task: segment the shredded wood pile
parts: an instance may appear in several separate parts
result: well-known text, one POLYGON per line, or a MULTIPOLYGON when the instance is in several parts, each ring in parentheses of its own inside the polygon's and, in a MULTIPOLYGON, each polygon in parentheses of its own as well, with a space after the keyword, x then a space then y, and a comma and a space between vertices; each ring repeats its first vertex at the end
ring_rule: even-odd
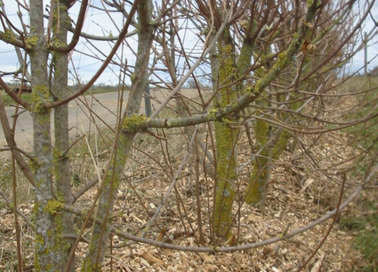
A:
MULTIPOLYGON (((295 154, 286 153, 277 164, 271 177, 270 189, 263 212, 243 204, 240 210, 239 226, 239 231, 236 222, 233 231, 235 235, 240 231, 238 244, 247 244, 279 236, 285 231, 291 231, 310 223, 334 208, 337 202, 340 189, 337 184, 324 181, 319 173, 305 173, 311 169, 309 163, 296 157, 296 164, 302 167, 294 168, 292 162, 295 154)), ((113 265, 125 271, 295 271, 311 254, 321 241, 330 226, 332 219, 302 234, 286 240, 259 248, 240 252, 226 253, 203 253, 181 252, 142 245, 135 245, 120 251, 114 249, 113 265)), ((338 229, 337 223, 322 247, 306 267, 304 271, 349 271, 360 262, 360 254, 351 248, 350 242, 352 238, 350 234, 338 229)), ((175 204, 173 199, 170 208, 163 211, 161 216, 157 222, 166 232, 152 226, 150 238, 187 246, 196 246, 197 233, 193 234, 188 226, 183 230, 175 204)), ((138 209, 125 201, 116 207, 124 214, 115 225, 124 225, 125 229, 135 228, 132 232, 137 233, 146 224, 143 207, 138 209)), ((156 180, 148 180, 136 186, 151 211, 158 206, 169 184, 161 184, 156 180)), ((355 152, 341 143, 347 139, 339 133, 334 133, 334 141, 339 140, 339 146, 324 145, 323 141, 319 141, 319 147, 312 149, 320 156, 324 158, 343 156, 351 157, 345 152, 355 152)), ((194 229, 198 227, 195 211, 195 196, 190 194, 182 199, 188 212, 188 216, 194 229)), ((328 163, 338 163, 325 158, 320 168, 325 169, 328 163)), ((209 231, 206 227, 204 232, 205 242, 210 242, 209 231)), ((118 198, 130 200, 132 194, 124 196, 121 191, 118 198)), ((208 206, 204 205, 201 210, 205 216, 208 206)), ((204 195, 202 204, 208 201, 204 195)), ((209 223, 206 217, 203 222, 209 223)), ((208 202, 212 202, 212 195, 208 202)), ((135 199, 134 204, 139 200, 135 199)))
MULTIPOLYGON (((312 171, 313 167, 300 152, 285 153, 275 165, 271 178, 265 207, 263 211, 244 205, 235 208, 235 226, 232 231, 235 237, 240 237, 236 244, 247 244, 278 236, 308 224, 334 208, 337 202, 340 186, 321 175, 330 175, 326 170, 331 164, 336 165, 345 158, 352 157, 354 150, 345 146, 348 137, 339 132, 333 132, 319 139, 311 151, 321 164, 316 167, 325 171, 312 171)), ((186 252, 157 248, 149 245, 137 244, 121 247, 126 242, 115 235, 112 239, 112 248, 107 257, 103 271, 168 271, 295 271, 312 253, 322 240, 330 225, 332 219, 310 230, 291 238, 259 248, 229 253, 202 253, 186 252)), ((138 175, 134 172, 132 184, 138 194, 132 190, 126 181, 119 190, 115 207, 113 224, 122 231, 141 235, 146 224, 160 204, 164 193, 170 184, 163 174, 153 173, 143 169, 138 175)), ((187 189, 185 194, 180 194, 180 202, 185 206, 187 217, 180 219, 184 210, 177 210, 177 200, 171 197, 156 221, 147 231, 145 237, 169 243, 191 247, 197 246, 198 230, 195 195, 187 189)), ((362 261, 359 253, 351 247, 351 234, 339 229, 336 224, 324 244, 305 268, 305 271, 349 271, 362 261)), ((2 208, 0 220, 1 250, 1 270, 9 271, 10 264, 16 262, 15 250, 16 246, 13 216, 7 208, 2 208)), ((32 267, 33 257, 33 235, 29 227, 20 219, 22 227, 22 243, 25 265, 32 267)), ((205 192, 201 195, 203 223, 204 246, 210 246, 208 211, 208 203, 212 203, 212 196, 205 192)), ((189 169, 185 169, 185 175, 177 184, 178 190, 185 193, 185 188, 190 188, 193 176, 189 169)), ((94 188, 81 201, 83 207, 88 207, 91 197, 96 193, 94 188)), ((23 213, 30 215, 33 209, 26 202, 19 206, 23 213)), ((81 243, 77 259, 78 265, 87 245, 81 243)), ((210 191, 212 182, 205 182, 202 176, 202 184, 210 191)), ((314 141, 309 135, 305 140, 314 141)))
MULTIPOLYGON (((227 243, 217 246, 244 245, 282 236, 308 224, 337 207, 341 187, 340 176, 336 169, 347 169, 352 166, 359 151, 350 146, 348 134, 340 132, 331 132, 320 135, 302 135, 300 140, 307 149, 297 148, 293 153, 286 151, 275 163, 270 177, 269 190, 263 211, 245 204, 237 205, 248 182, 247 178, 251 171, 248 152, 243 153, 243 148, 248 148, 246 137, 241 137, 238 161, 240 166, 245 165, 239 172, 239 192, 234 208, 234 223, 231 236, 227 243)), ((211 178, 201 173, 199 178, 200 184, 201 221, 203 242, 199 243, 199 231, 197 203, 195 191, 195 174, 191 165, 193 161, 188 160, 177 179, 176 187, 152 225, 148 223, 162 202, 187 149, 187 142, 178 136, 172 135, 173 140, 163 144, 155 139, 143 139, 137 142, 139 149, 134 149, 133 162, 124 172, 125 177, 118 191, 112 222, 113 226, 124 232, 169 244, 184 246, 189 248, 198 246, 212 248, 210 232, 210 212, 213 202, 212 191, 214 184, 211 178)), ((293 237, 265 246, 242 251, 208 253, 171 250, 128 241, 115 234, 111 238, 111 242, 102 271, 280 271, 296 271, 307 260, 322 241, 331 225, 333 218, 309 230, 293 237)), ((338 225, 340 218, 350 213, 358 213, 359 209, 358 204, 352 203, 336 219, 331 232, 320 249, 302 271, 347 271, 358 270, 365 263, 359 252, 352 248, 353 233, 342 230, 338 225)), ((4 206, 0 206, 0 238, 1 242, 0 259, 0 271, 12 271, 12 267, 17 261, 14 219, 10 210, 4 206)), ((27 272, 33 270, 33 232, 20 216, 23 258, 27 272)), ((18 210, 31 217, 33 207, 28 203, 26 195, 32 200, 32 196, 25 185, 22 189, 24 196, 18 210)), ((88 209, 96 192, 96 187, 87 192, 75 205, 84 210, 88 209)), ((343 199, 357 186, 358 178, 354 179, 348 176, 343 199)), ((87 243, 80 243, 76 258, 78 268, 87 249, 87 243)), ((91 164, 83 160, 81 164, 75 166, 78 172, 91 164)), ((84 220, 77 215, 76 223, 80 228, 84 220)), ((89 225, 84 232, 84 238, 89 238, 90 230, 89 225)), ((370 198, 375 192, 366 192, 370 198)))

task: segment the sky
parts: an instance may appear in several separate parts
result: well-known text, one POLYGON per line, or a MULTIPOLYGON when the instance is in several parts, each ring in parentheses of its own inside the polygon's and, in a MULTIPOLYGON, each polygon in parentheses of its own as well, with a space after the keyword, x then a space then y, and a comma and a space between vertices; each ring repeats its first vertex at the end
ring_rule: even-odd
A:
MULTIPOLYGON (((81 55, 74 51, 71 56, 70 72, 69 76, 70 80, 69 84, 74 84, 77 82, 75 78, 79 78, 82 84, 87 82, 100 66, 107 53, 110 52, 113 43, 109 42, 90 42, 81 38, 76 49, 85 53, 81 55), (95 59, 87 56, 89 54, 99 57, 99 59, 95 59)), ((113 12, 111 17, 103 14, 103 12, 97 9, 88 9, 86 16, 86 22, 83 28, 84 33, 100 36, 116 36, 123 24, 123 18, 113 12)), ((0 41, 0 73, 16 71, 19 67, 18 60, 13 46, 0 41)), ((126 59, 129 66, 133 66, 135 62, 135 55, 132 51, 137 49, 137 42, 135 38, 131 37, 127 39, 127 45, 119 49, 115 61, 120 62, 126 59)), ((119 68, 111 64, 109 69, 105 70, 96 83, 96 84, 117 85, 119 82, 119 68)), ((368 44, 368 59, 372 59, 368 67, 369 71, 378 65, 378 27, 375 27, 375 36, 368 44)), ((20 21, 17 12, 16 1, 12 0, 2 0, 4 4, 5 10, 12 23, 21 28, 20 21)), ((347 70, 350 73, 362 67, 364 62, 364 54, 363 50, 356 54, 349 64, 347 70)), ((203 46, 198 40, 192 32, 188 31, 189 38, 184 46, 190 50, 201 52, 203 46)), ((378 19, 378 4, 375 3, 371 14, 365 24, 363 29, 368 32, 374 28, 374 22, 371 17, 378 19)), ((80 5, 78 0, 77 3, 69 10, 74 22, 79 11, 80 5)), ((102 5, 100 0, 90 0, 91 3, 97 6, 102 5)), ((27 13, 23 11, 22 18, 26 23, 28 20, 27 13)), ((6 76, 5 80, 9 82, 11 78, 6 76)), ((0 24, 0 31, 4 30, 0 24)), ((45 0, 45 5, 50 2, 45 0)), ((129 84, 129 77, 126 77, 129 84)), ((161 72, 160 76, 164 76, 161 72)))

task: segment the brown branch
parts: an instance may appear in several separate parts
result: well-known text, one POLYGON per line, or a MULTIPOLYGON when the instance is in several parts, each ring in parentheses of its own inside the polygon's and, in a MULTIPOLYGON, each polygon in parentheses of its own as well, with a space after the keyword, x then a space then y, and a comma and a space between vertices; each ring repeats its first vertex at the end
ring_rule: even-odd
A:
MULTIPOLYGON (((358 29, 360 29, 362 24, 365 20, 374 4, 375 0, 371 2, 371 3, 367 9, 367 10, 363 15, 360 20, 346 38, 342 41, 338 47, 337 47, 330 53, 328 58, 326 58, 316 66, 312 71, 316 71, 325 66, 329 61, 331 59, 339 53, 339 52, 345 45, 355 34, 358 29)), ((302 79, 304 81, 308 79, 308 78, 312 76, 312 73, 310 73, 302 79)))
POLYGON ((48 49, 59 52, 66 53, 67 53, 74 49, 79 40, 81 31, 84 23, 86 10, 87 10, 88 0, 82 0, 81 7, 79 12, 78 19, 76 25, 75 31, 72 38, 71 42, 67 45, 63 46, 58 46, 49 45, 48 49))
MULTIPOLYGON (((373 178, 378 170, 378 164, 376 164, 373 170, 369 172, 367 172, 362 183, 349 196, 344 202, 338 204, 336 209, 327 213, 316 220, 281 237, 281 236, 268 239, 258 242, 235 246, 217 248, 213 246, 205 247, 191 247, 176 245, 137 236, 121 231, 112 226, 109 226, 112 233, 114 233, 121 237, 137 242, 163 248, 191 252, 206 252, 210 253, 219 252, 232 252, 252 249, 264 246, 290 238, 309 230, 335 216, 355 199, 362 192, 365 187, 373 178)), ((83 216, 83 211, 79 209, 66 205, 64 205, 63 209, 78 215, 83 216)), ((91 216, 87 216, 85 224, 87 224, 89 220, 96 220, 99 224, 100 222, 91 216)), ((81 232, 77 238, 77 243, 81 238, 83 232, 81 232)), ((369 168, 373 167, 372 163, 369 168)))
POLYGON ((17 103, 26 108, 29 108, 31 104, 21 99, 19 95, 14 92, 12 92, 11 88, 10 90, 7 84, 3 81, 1 77, 0 78, 0 85, 11 98, 17 103))
POLYGON ((117 41, 109 54, 107 58, 103 63, 102 65, 96 73, 81 90, 61 100, 54 102, 48 102, 44 105, 47 109, 56 107, 65 104, 83 94, 92 86, 106 68, 122 43, 124 40, 125 35, 128 33, 128 29, 130 24, 132 20, 132 18, 136 11, 138 4, 139 0, 136 0, 131 8, 130 13, 121 32, 117 41))
POLYGON ((267 245, 293 237, 299 234, 309 230, 320 224, 333 217, 342 210, 358 196, 364 188, 366 184, 370 181, 378 169, 378 165, 376 165, 372 172, 368 175, 362 183, 345 201, 338 205, 338 209, 331 211, 314 221, 300 228, 289 233, 282 237, 276 237, 258 242, 243 245, 217 248, 213 247, 189 247, 176 245, 139 237, 117 230, 113 226, 111 230, 119 236, 128 239, 138 242, 155 246, 170 249, 193 252, 231 252, 251 249, 267 245))
POLYGON ((338 217, 339 213, 339 209, 343 195, 346 178, 346 174, 344 172, 343 174, 343 180, 341 189, 338 201, 333 219, 327 231, 322 240, 313 252, 307 259, 297 270, 297 272, 301 271, 309 262, 315 255, 324 243, 327 238, 329 235, 338 217))
POLYGON ((24 42, 22 38, 22 32, 14 26, 5 13, 6 12, 0 11, 0 18, 3 24, 4 29, 6 28, 5 25, 5 24, 2 19, 4 18, 5 19, 7 24, 15 30, 20 36, 21 37, 16 37, 12 31, 12 30, 9 29, 4 32, 1 32, 0 30, 0 40, 1 40, 7 43, 14 45, 14 46, 26 49, 25 43, 24 42), (11 39, 8 37, 12 37, 11 39), (6 33, 9 32, 11 33, 6 33))
MULTIPOLYGON (((14 211, 14 207, 11 202, 10 200, 3 191, 0 190, 0 195, 4 200, 7 206, 12 212, 14 211)), ((17 213, 25 220, 26 224, 34 230, 35 230, 35 226, 27 217, 23 212, 16 208, 17 213)))
MULTIPOLYGON (((35 182, 34 179, 34 175, 31 170, 30 168, 22 156, 20 152, 14 139, 14 135, 9 124, 4 104, 1 98, 0 101, 0 122, 2 126, 4 135, 8 145, 15 159, 21 170, 24 174, 30 183, 34 186, 35 182)), ((0 82, 2 82, 1 78, 0 77, 0 82)))

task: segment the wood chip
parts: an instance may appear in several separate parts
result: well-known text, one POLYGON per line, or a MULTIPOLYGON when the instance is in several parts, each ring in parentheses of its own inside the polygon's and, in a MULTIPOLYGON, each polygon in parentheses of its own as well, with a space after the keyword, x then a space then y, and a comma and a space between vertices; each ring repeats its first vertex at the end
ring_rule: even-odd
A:
POLYGON ((156 264, 160 266, 164 266, 165 264, 164 262, 148 252, 149 251, 144 251, 138 255, 142 257, 146 260, 147 260, 150 265, 152 265, 156 264))

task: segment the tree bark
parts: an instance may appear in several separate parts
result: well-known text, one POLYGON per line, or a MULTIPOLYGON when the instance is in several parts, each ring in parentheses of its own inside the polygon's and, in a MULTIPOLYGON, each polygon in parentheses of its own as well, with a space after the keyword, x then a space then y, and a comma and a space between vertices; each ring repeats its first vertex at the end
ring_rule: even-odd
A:
POLYGON ((132 88, 124 115, 122 119, 122 131, 116 139, 111 159, 104 180, 96 214, 96 218, 103 224, 95 223, 94 225, 88 252, 83 264, 82 271, 101 271, 101 264, 104 257, 110 230, 108 226, 110 214, 112 210, 116 193, 119 186, 121 173, 125 165, 136 131, 132 130, 132 121, 139 110, 144 91, 148 83, 148 72, 149 56, 153 38, 153 26, 151 25, 152 11, 153 8, 151 0, 141 0, 138 4, 138 46, 135 70, 132 76, 132 88), (127 126, 126 124, 131 124, 131 126, 127 126))
POLYGON ((33 166, 35 174, 35 200, 34 205, 36 230, 35 241, 35 265, 36 271, 55 271, 55 264, 58 260, 56 245, 55 246, 56 229, 54 220, 55 216, 54 208, 50 205, 54 199, 53 191, 52 166, 50 123, 50 111, 45 108, 42 104, 51 98, 48 86, 47 65, 47 56, 46 43, 44 34, 43 13, 43 0, 30 0, 30 23, 31 35, 29 39, 31 71, 31 82, 33 90, 32 94, 33 100, 31 108, 33 123, 34 150, 35 154, 33 162, 33 166))
MULTIPOLYGON (((55 145, 53 153, 55 185, 55 196, 58 201, 67 205, 71 205, 73 201, 73 196, 70 184, 71 179, 70 170, 70 164, 69 159, 66 153, 69 148, 68 106, 68 102, 58 107, 54 108, 54 125, 55 145)), ((63 238, 64 234, 74 234, 74 216, 70 213, 66 211, 62 211, 55 216, 56 232, 56 247, 59 248, 58 257, 59 262, 55 266, 60 271, 64 271, 66 265, 68 261, 73 241, 72 239, 63 238)), ((56 100, 64 98, 68 96, 68 52, 55 52, 53 56, 54 74, 52 88, 52 92, 56 100)), ((70 19, 68 15, 68 3, 61 1, 57 1, 59 5, 54 12, 59 15, 59 21, 54 15, 53 34, 53 41, 63 46, 67 46, 67 36, 70 19)), ((74 271, 74 262, 72 259, 69 271, 74 271)))
MULTIPOLYGON (((237 131, 234 126, 237 124, 237 118, 234 116, 225 117, 221 122, 215 122, 216 156, 216 186, 213 227, 216 236, 222 239, 226 239, 230 232, 232 220, 232 207, 234 200, 236 187, 235 185, 237 177, 236 168, 236 141, 237 131)), ((234 82, 236 74, 235 55, 235 51, 228 27, 227 27, 218 42, 219 60, 219 80, 220 88, 216 95, 215 108, 223 107, 237 100, 237 91, 234 84, 229 84, 234 82), (229 85, 223 88, 222 85, 229 85)))

